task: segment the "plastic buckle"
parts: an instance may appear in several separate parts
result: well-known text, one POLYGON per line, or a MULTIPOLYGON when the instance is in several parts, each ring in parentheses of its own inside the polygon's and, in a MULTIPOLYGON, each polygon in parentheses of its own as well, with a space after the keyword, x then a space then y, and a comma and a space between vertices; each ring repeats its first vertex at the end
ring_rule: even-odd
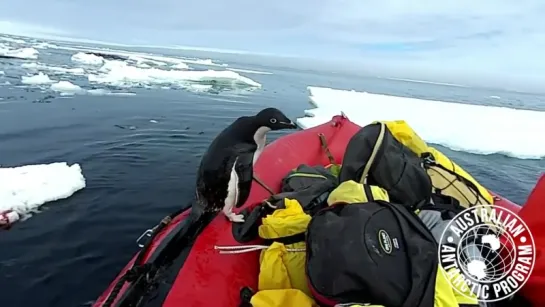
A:
POLYGON ((436 162, 435 158, 431 153, 427 152, 426 152, 421 155, 422 162, 425 166, 433 164, 437 163, 436 162))
POLYGON ((148 229, 142 233, 138 238, 136 241, 136 242, 141 249, 145 245, 139 242, 145 237, 151 238, 152 232, 153 234, 153 229, 148 229))

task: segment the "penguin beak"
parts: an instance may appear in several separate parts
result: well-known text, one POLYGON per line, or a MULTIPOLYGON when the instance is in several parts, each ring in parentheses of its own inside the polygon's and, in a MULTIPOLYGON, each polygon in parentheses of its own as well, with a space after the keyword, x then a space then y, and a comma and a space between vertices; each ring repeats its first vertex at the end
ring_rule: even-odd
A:
POLYGON ((281 123, 285 125, 287 129, 295 129, 299 127, 293 122, 292 121, 288 122, 283 122, 281 123))

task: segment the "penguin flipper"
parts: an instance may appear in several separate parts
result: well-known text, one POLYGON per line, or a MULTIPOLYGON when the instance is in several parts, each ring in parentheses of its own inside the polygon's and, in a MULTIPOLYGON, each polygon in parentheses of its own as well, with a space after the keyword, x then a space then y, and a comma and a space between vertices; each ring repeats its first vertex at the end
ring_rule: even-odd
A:
POLYGON ((235 170, 238 176, 238 191, 239 193, 236 205, 235 205, 237 209, 244 204, 249 197, 253 178, 253 152, 248 153, 243 153, 239 154, 237 162, 235 166, 235 170))

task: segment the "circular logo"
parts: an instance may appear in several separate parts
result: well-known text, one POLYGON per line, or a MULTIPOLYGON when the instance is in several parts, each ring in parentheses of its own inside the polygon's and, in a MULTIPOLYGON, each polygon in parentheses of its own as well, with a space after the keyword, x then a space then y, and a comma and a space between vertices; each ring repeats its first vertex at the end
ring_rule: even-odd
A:
POLYGON ((441 236, 439 244, 439 261, 443 269, 443 274, 455 291, 467 297, 477 299, 482 302, 493 302, 502 300, 511 296, 521 289, 528 279, 534 267, 535 257, 535 245, 530 229, 517 214, 505 208, 488 205, 478 205, 464 210, 453 218, 447 225, 441 236))
POLYGON ((378 234, 379 242, 381 247, 384 251, 385 253, 389 254, 391 253, 393 248, 392 243, 392 241, 389 234, 384 230, 379 230, 378 234))

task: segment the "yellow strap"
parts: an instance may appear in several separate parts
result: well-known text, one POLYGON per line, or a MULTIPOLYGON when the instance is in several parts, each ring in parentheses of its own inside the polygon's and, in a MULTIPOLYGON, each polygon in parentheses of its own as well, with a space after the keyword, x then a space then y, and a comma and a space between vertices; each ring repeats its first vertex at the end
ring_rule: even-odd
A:
POLYGON ((367 180, 367 176, 370 170, 370 168, 375 159, 378 152, 383 142, 386 128, 384 123, 383 122, 379 122, 380 126, 380 131, 370 157, 365 166, 364 170, 360 179, 360 183, 365 184, 367 180))

